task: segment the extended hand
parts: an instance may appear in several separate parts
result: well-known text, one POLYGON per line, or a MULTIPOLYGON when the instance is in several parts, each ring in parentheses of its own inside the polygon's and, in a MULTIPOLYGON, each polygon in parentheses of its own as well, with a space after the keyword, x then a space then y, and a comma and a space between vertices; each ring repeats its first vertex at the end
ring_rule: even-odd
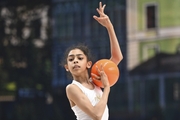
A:
POLYGON ((98 17, 94 15, 93 18, 99 22, 102 26, 107 27, 110 25, 111 25, 111 23, 108 16, 104 13, 104 10, 106 5, 104 4, 102 7, 102 2, 99 2, 99 8, 96 9, 100 16, 98 17))

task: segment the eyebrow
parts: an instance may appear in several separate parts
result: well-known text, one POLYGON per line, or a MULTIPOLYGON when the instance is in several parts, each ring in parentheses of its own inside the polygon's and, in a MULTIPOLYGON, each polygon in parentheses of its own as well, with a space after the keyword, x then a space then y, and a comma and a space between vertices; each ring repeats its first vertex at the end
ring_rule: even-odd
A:
POLYGON ((75 54, 77 55, 72 54, 67 56, 69 57, 80 56, 84 54, 75 54))

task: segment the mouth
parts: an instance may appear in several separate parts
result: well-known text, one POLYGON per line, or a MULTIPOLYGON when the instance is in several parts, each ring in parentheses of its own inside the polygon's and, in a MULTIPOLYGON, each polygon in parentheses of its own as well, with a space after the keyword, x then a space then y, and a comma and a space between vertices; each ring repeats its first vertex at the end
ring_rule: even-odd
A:
POLYGON ((73 69, 77 69, 81 67, 77 65, 76 64, 73 68, 73 69))

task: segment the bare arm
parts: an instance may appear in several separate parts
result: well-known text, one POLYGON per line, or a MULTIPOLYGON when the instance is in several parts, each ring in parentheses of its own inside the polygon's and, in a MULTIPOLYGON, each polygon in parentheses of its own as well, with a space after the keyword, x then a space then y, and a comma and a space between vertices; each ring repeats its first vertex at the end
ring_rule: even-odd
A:
POLYGON ((110 93, 110 87, 107 76, 104 71, 102 67, 100 71, 98 68, 99 75, 100 73, 101 80, 104 86, 104 91, 102 96, 99 102, 94 106, 93 107, 86 95, 75 85, 71 84, 66 87, 66 93, 69 100, 69 101, 74 103, 74 105, 76 105, 83 111, 87 114, 94 120, 101 120, 102 117, 106 106, 108 101, 109 91, 110 93))
POLYGON ((97 10, 100 16, 99 17, 95 16, 92 17, 99 22, 102 26, 106 27, 107 30, 109 35, 110 42, 111 52, 111 56, 110 60, 111 60, 117 64, 118 66, 119 62, 123 59, 123 57, 119 44, 117 37, 115 33, 114 27, 113 26, 109 18, 104 12, 105 6, 107 5, 103 5, 103 7, 101 1, 99 4, 99 8, 97 8, 97 10))
POLYGON ((117 64, 118 66, 119 62, 123 59, 123 57, 119 44, 114 30, 113 26, 111 26, 107 28, 110 40, 111 53, 111 57, 110 60, 111 60, 117 64))
POLYGON ((67 86, 66 90, 66 94, 67 94, 69 100, 74 102, 79 108, 87 114, 94 120, 101 120, 101 118, 103 114, 108 100, 108 96, 109 94, 110 88, 106 87, 105 89, 104 87, 104 91, 102 97, 98 103, 94 106, 92 106, 92 105, 87 97, 77 86, 70 84, 72 85, 67 86))

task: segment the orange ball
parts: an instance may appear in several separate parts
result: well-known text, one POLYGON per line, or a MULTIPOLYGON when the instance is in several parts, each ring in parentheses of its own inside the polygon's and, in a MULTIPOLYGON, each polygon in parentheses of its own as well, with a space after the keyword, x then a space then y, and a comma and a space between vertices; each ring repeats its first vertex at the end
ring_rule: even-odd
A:
MULTIPOLYGON (((110 86, 113 86, 117 81, 119 77, 120 73, 118 68, 116 64, 110 60, 106 59, 103 59, 99 60, 92 66, 91 73, 93 73, 99 76, 99 74, 98 74, 96 66, 100 69, 102 63, 102 65, 103 69, 107 76, 109 81, 110 86)), ((101 81, 96 79, 94 78, 96 77, 91 76, 92 80, 94 83, 96 85, 102 88, 103 88, 103 85, 101 81)))

